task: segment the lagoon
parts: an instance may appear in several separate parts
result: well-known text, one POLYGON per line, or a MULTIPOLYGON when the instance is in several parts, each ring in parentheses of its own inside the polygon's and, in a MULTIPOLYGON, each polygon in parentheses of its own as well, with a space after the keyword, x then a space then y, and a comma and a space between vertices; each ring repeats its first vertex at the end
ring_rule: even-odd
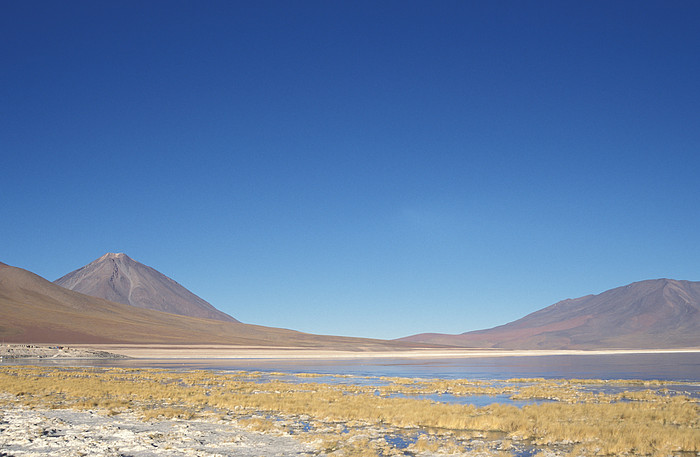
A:
POLYGON ((303 359, 292 358, 264 359, 253 358, 177 359, 136 358, 130 359, 74 359, 66 360, 44 359, 32 359, 5 361, 4 364, 16 364, 94 367, 201 369, 219 371, 232 371, 236 370, 293 373, 333 374, 376 377, 389 376, 413 378, 467 379, 474 380, 501 380, 514 378, 577 379, 652 379, 668 381, 700 382, 700 351, 687 353, 591 354, 527 356, 516 356, 448 358, 403 358, 303 359))

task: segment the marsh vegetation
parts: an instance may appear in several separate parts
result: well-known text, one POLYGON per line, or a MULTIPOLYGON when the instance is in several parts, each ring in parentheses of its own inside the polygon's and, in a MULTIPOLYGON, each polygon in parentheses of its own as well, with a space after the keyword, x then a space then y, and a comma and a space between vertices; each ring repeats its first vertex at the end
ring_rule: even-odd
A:
POLYGON ((620 455, 664 456, 671 455, 696 455, 700 450, 700 406, 692 384, 674 383, 659 381, 626 381, 518 379, 503 381, 435 380, 400 378, 364 379, 348 376, 330 379, 322 376, 248 372, 175 371, 151 369, 14 367, 0 367, 0 391, 5 393, 0 402, 19 404, 32 408, 65 408, 100 411, 106 415, 137 413, 146 421, 178 418, 185 420, 196 418, 234 423, 252 430, 273 434, 290 434, 315 446, 319 455, 372 456, 453 454, 515 456, 536 454, 569 456, 620 455), (522 407, 501 403, 478 407, 468 403, 468 398, 475 395, 504 396, 514 400, 540 400, 522 407), (465 402, 442 402, 440 396, 463 397, 465 402))

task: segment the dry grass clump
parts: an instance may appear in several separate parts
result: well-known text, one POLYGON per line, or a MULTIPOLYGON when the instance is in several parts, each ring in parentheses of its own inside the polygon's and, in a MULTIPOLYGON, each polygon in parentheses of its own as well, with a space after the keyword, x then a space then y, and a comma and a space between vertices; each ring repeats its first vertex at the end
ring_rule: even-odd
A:
POLYGON ((183 408, 169 407, 164 408, 159 408, 144 410, 141 415, 143 420, 166 419, 170 419, 177 418, 187 420, 194 418, 195 414, 193 411, 183 408))
POLYGON ((348 430, 342 433, 308 433, 301 436, 305 441, 314 444, 322 453, 334 456, 357 457, 365 456, 370 457, 376 456, 377 457, 403 456, 407 455, 403 450, 398 448, 390 442, 395 432, 393 429, 384 427, 370 427, 348 430))
POLYGON ((257 417, 252 417, 250 418, 238 419, 237 423, 251 430, 261 432, 280 432, 283 428, 273 420, 257 417))
POLYGON ((534 443, 546 445, 568 441, 579 444, 579 451, 594 452, 599 455, 667 455, 675 451, 688 451, 697 452, 700 448, 700 410, 696 404, 685 402, 681 399, 671 399, 663 405, 631 403, 607 404, 561 404, 553 403, 534 406, 530 405, 522 408, 521 417, 513 423, 515 429, 510 433, 532 439, 534 443))
POLYGON ((421 452, 436 452, 441 448, 441 444, 436 437, 432 436, 425 435, 421 435, 416 441, 409 446, 409 450, 416 453, 421 452))
MULTIPOLYGON (((449 455, 454 454, 463 455, 467 450, 460 440, 456 440, 451 436, 430 435, 422 434, 412 443, 407 447, 407 451, 414 454, 429 453, 440 453, 449 455)), ((499 451, 484 446, 483 452, 488 452, 488 455, 500 455, 493 453, 499 451)), ((509 452, 507 455, 512 456, 509 452)))
POLYGON ((515 392, 517 388, 510 385, 506 385, 494 386, 492 382, 484 381, 474 381, 462 379, 451 380, 445 379, 416 379, 397 377, 380 377, 379 380, 387 384, 376 386, 363 386, 365 392, 373 391, 383 396, 389 396, 395 394, 414 395, 412 396, 420 395, 447 394, 457 396, 484 395, 493 395, 510 394, 515 392))
MULTIPOLYGON (((382 387, 305 381, 319 376, 298 376, 296 380, 263 379, 259 373, 218 374, 206 371, 174 372, 162 370, 106 369, 62 369, 27 367, 0 367, 0 391, 28 405, 103 410, 107 415, 136 410, 144 419, 175 418, 189 419, 198 415, 213 414, 264 433, 292 431, 304 439, 315 442, 321 450, 332 455, 400 455, 404 452, 485 453, 509 455, 518 443, 531 443, 573 455, 636 455, 663 456, 681 452, 700 452, 700 407, 696 399, 648 389, 611 394, 590 392, 587 388, 594 382, 531 380, 519 380, 496 384, 459 380, 412 380, 404 378, 382 378, 382 387), (455 395, 508 393, 514 397, 551 399, 555 401, 520 408, 502 403, 480 408, 464 404, 449 404, 413 398, 409 395, 429 393, 449 393, 455 395), (397 448, 387 436, 409 436, 405 450, 397 448), (311 425, 308 430, 294 431, 292 425, 299 421, 311 425), (476 449, 474 443, 480 440, 485 449, 476 449)), ((658 387, 664 384, 649 384, 635 383, 640 387, 658 387)))

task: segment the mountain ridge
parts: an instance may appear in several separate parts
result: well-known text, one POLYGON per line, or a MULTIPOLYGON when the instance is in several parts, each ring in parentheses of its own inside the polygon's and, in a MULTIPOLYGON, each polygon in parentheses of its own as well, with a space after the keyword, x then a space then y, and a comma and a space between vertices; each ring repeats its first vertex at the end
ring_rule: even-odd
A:
POLYGON ((54 281, 59 286, 85 294, 136 307, 161 311, 175 314, 234 322, 240 322, 231 316, 219 310, 209 303, 191 292, 174 280, 154 269, 133 259, 124 253, 107 253, 86 265, 71 272, 54 281))
MULTIPOLYGON (((446 346, 468 348, 523 349, 653 349, 700 348, 700 282, 663 278, 636 282, 599 293, 566 299, 536 311, 512 322, 488 329, 466 332, 458 335, 420 334, 389 341, 307 334, 290 330, 244 324, 239 322, 180 315, 116 302, 66 289, 31 272, 0 262, 0 335, 6 342, 23 342, 108 343, 117 342, 162 343, 206 343, 303 346, 386 347, 446 346)), ((116 285, 124 283, 123 278, 131 280, 127 270, 136 264, 152 270, 123 254, 108 253, 91 263, 104 263, 113 268, 109 276, 116 285), (119 266, 116 261, 134 263, 119 266)), ((166 277, 168 285, 183 287, 166 277)), ((125 289, 114 288, 115 292, 123 294, 125 289)), ((130 283, 128 292, 133 295, 134 289, 130 283)), ((82 274, 76 274, 78 283, 82 274)))
POLYGON ((655 348, 700 347, 700 282, 661 278, 636 282, 595 294, 560 301, 509 323, 488 329, 472 331, 456 335, 425 333, 398 339, 400 341, 445 344, 461 347, 474 347, 516 349, 540 349, 655 348))

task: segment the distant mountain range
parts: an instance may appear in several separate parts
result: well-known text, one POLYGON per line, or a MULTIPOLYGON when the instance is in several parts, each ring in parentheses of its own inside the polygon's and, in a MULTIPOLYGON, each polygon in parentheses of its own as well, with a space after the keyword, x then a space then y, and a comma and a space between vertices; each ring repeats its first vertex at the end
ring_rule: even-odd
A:
POLYGON ((637 282, 601 293, 562 301, 507 324, 485 330, 473 331, 455 335, 427 333, 398 339, 402 341, 416 343, 429 343, 465 347, 531 349, 579 349, 620 348, 627 349, 700 347, 700 282, 682 281, 667 279, 657 279, 637 282))
POLYGON ((220 311, 170 278, 150 267, 136 261, 122 253, 107 253, 98 259, 54 281, 58 285, 77 292, 132 306, 187 316, 234 322, 239 322, 227 314, 220 311))
POLYGON ((366 350, 391 350, 414 345, 405 343, 369 339, 308 334, 291 330, 259 326, 236 322, 185 316, 132 306, 87 295, 64 288, 28 271, 0 263, 0 340, 9 343, 60 343, 64 344, 111 343, 218 344, 260 346, 324 348, 361 351, 366 350))
POLYGON ((108 253, 87 265, 66 275, 52 283, 28 271, 0 263, 0 339, 6 342, 33 343, 164 343, 341 348, 354 350, 373 349, 395 349, 411 347, 449 347, 527 349, 640 349, 700 347, 700 282, 665 279, 642 281, 594 295, 562 301, 507 324, 488 329, 454 335, 426 333, 390 341, 306 334, 291 330, 244 324, 229 316, 159 272, 132 259, 125 254, 108 253))

